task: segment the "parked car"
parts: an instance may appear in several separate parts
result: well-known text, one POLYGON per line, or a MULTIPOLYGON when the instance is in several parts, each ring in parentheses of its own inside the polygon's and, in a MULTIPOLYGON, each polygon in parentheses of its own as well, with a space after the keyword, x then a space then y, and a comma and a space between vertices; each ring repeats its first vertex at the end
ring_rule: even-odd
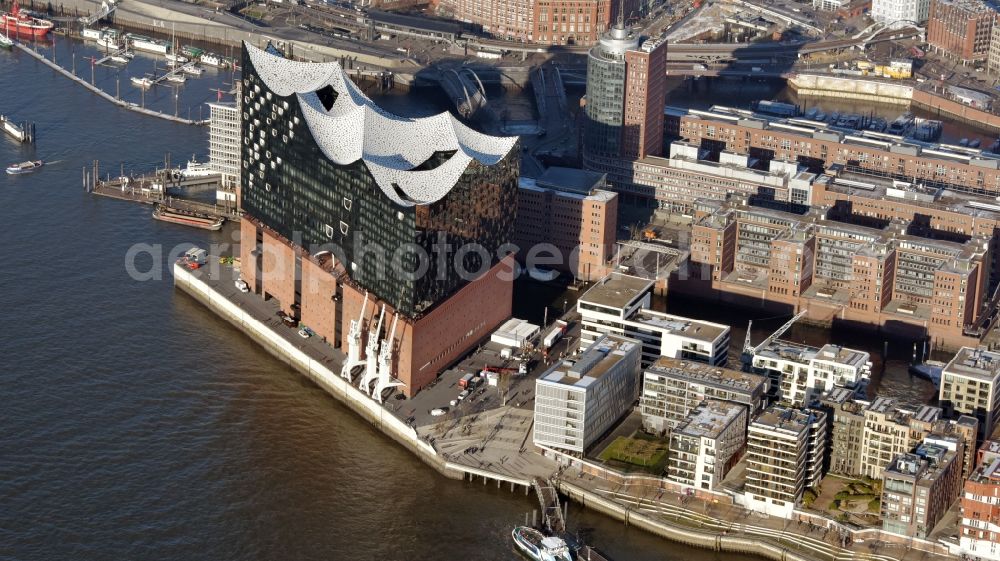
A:
POLYGON ((441 408, 436 408, 431 410, 430 413, 431 416, 441 416, 445 415, 448 411, 448 407, 439 407, 441 408))
POLYGON ((235 282, 235 286, 240 292, 245 293, 249 293, 250 289, 248 284, 245 280, 241 279, 237 279, 235 282))
POLYGON ((466 389, 459 393, 457 399, 460 401, 464 400, 464 399, 470 395, 470 390, 466 389))

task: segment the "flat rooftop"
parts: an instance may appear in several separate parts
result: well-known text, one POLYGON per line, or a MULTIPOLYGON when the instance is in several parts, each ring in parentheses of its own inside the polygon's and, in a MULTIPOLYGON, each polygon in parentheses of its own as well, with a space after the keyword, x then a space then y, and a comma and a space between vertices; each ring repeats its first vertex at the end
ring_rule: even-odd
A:
POLYGON ((605 187, 606 174, 573 168, 553 166, 548 168, 536 181, 539 187, 555 189, 561 191, 569 191, 586 194, 595 189, 605 187))
POLYGON ((633 322, 643 324, 671 334, 679 334, 691 339, 699 340, 710 343, 715 341, 730 330, 730 326, 700 320, 696 320, 645 309, 639 311, 633 316, 628 319, 633 322))
POLYGON ((736 403, 711 399, 706 399, 697 408, 693 410, 683 424, 673 432, 691 437, 718 438, 723 431, 744 414, 746 410, 746 406, 736 403))
POLYGON ((980 348, 962 347, 944 368, 944 374, 953 374, 976 379, 982 381, 990 381, 996 378, 1000 372, 1000 354, 980 348))
POLYGON ((752 427, 758 427, 788 431, 799 433, 810 430, 811 426, 816 418, 816 414, 810 411, 774 405, 763 411, 751 424, 752 427))
POLYGON ((631 352, 640 352, 641 344, 635 340, 614 335, 605 335, 593 343, 578 357, 572 360, 565 360, 555 365, 540 377, 540 382, 563 385, 586 389, 608 372, 631 352))
POLYGON ((620 309, 624 308, 642 294, 650 291, 655 281, 618 273, 613 273, 600 281, 584 293, 578 301, 585 302, 612 308, 620 309))
POLYGON ((768 381, 766 377, 759 375, 702 363, 665 357, 660 357, 646 369, 647 373, 663 375, 674 378, 678 378, 712 386, 746 392, 753 392, 758 389, 763 390, 768 381))

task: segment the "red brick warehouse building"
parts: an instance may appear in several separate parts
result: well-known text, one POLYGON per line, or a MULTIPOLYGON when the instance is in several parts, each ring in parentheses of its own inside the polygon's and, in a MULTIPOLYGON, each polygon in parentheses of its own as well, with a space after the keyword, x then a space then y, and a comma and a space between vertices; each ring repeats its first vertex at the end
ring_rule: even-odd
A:
POLYGON ((352 83, 339 64, 293 62, 271 49, 264 51, 245 45, 243 57, 241 243, 242 274, 255 293, 277 300, 281 307, 349 356, 345 372, 379 400, 391 386, 411 397, 511 315, 513 257, 504 257, 500 250, 513 239, 519 169, 517 137, 491 137, 471 130, 446 113, 418 119, 399 118, 379 108, 352 83))

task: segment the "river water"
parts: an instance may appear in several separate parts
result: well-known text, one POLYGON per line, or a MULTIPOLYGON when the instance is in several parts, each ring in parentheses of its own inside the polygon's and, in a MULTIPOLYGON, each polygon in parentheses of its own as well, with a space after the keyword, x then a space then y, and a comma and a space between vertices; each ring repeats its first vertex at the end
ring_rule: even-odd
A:
MULTIPOLYGON (((6 311, 0 324, 0 388, 0 560, 204 559, 497 560, 518 558, 511 548, 508 530, 538 506, 533 497, 443 478, 194 301, 174 290, 168 277, 138 283, 125 272, 126 255, 135 244, 151 244, 167 252, 186 243, 225 243, 232 232, 210 233, 152 221, 149 207, 90 196, 81 189, 81 170, 96 158, 108 169, 150 170, 170 152, 174 160, 207 153, 207 130, 122 111, 19 52, 0 52, 0 113, 37 123, 38 147, 30 149, 0 138, 0 163, 39 157, 49 162, 42 171, 21 177, 0 176, 0 283, 6 311)), ((737 560, 672 544, 590 512, 570 508, 570 523, 617 560, 737 560)), ((223 74, 187 83, 180 97, 180 112, 214 96, 223 74)), ((145 100, 167 112, 173 108, 172 91, 158 85, 145 100)), ((68 65, 73 47, 83 57, 87 48, 60 43, 56 55, 68 65)), ((148 257, 139 263, 144 270, 153 264, 148 257)), ((97 80, 111 71, 96 69, 97 80)))

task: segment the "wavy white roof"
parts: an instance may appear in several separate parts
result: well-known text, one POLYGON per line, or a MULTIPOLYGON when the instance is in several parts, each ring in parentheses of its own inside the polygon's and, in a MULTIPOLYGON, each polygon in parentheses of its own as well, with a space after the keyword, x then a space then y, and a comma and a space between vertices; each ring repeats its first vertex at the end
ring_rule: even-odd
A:
POLYGON ((338 63, 296 62, 245 44, 252 63, 259 77, 271 91, 280 96, 296 95, 309 130, 324 154, 336 164, 345 165, 362 159, 387 197, 403 207, 435 202, 447 194, 473 159, 485 165, 494 165, 509 153, 517 141, 517 137, 494 137, 472 130, 447 113, 413 119, 396 116, 379 107, 356 87, 338 63), (433 170, 410 171, 427 160, 437 151, 453 151, 454 155, 433 170), (316 92, 329 85, 339 94, 328 112, 316 92), (393 187, 394 183, 407 198, 401 198, 393 187))

